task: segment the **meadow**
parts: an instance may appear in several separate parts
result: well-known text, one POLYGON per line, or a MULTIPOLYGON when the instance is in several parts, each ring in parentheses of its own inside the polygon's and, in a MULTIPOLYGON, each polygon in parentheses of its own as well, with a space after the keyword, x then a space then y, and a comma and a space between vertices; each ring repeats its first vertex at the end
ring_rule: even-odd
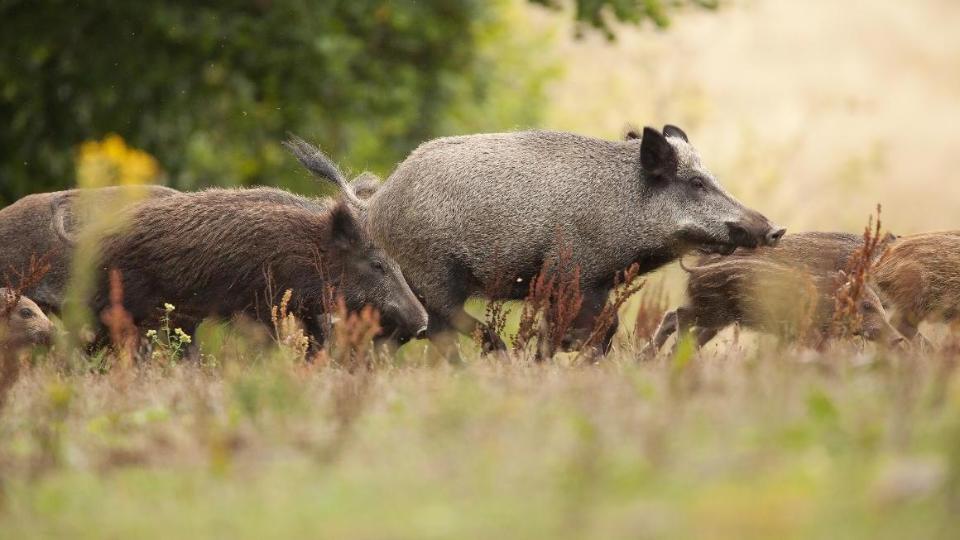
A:
POLYGON ((360 365, 325 357, 309 364, 261 334, 218 326, 201 337, 202 361, 178 361, 160 354, 152 362, 81 369, 56 355, 31 359, 7 394, 0 425, 0 536, 7 538, 333 537, 356 538, 951 538, 960 522, 960 381, 956 337, 945 336, 937 353, 898 355, 841 342, 821 352, 784 347, 771 340, 726 342, 694 355, 689 347, 638 363, 636 344, 622 339, 612 354, 598 363, 577 363, 567 354, 541 364, 522 358, 471 357, 461 366, 435 361, 414 344, 401 355, 360 365))

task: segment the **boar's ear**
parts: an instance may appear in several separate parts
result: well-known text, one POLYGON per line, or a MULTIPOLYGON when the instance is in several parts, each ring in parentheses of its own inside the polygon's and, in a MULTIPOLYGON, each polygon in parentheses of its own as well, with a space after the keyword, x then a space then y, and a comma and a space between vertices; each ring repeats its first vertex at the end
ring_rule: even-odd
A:
POLYGON ((345 204, 341 203, 334 206, 331 210, 330 222, 331 226, 331 232, 330 236, 332 242, 341 246, 349 246, 359 244, 362 240, 361 226, 357 219, 349 207, 345 204))
POLYGON ((666 137, 676 137, 680 138, 684 141, 689 143, 688 137, 686 133, 678 127, 670 124, 666 124, 663 129, 663 135, 666 137))
POLYGON ((623 138, 624 141, 637 140, 641 139, 641 133, 639 129, 635 126, 627 124, 624 129, 623 138))
POLYGON ((673 178, 676 174, 678 163, 678 159, 674 148, 661 133, 650 127, 644 127, 641 143, 641 164, 645 172, 655 177, 664 178, 673 178))

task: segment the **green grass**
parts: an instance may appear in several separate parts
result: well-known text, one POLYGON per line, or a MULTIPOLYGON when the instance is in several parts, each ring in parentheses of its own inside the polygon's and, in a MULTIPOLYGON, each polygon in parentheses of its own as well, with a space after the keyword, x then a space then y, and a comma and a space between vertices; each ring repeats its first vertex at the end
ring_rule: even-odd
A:
POLYGON ((215 365, 148 365, 93 374, 62 366, 53 355, 24 370, 0 418, 0 538, 261 538, 265 537, 394 538, 949 538, 960 522, 960 382, 950 355, 895 358, 840 346, 822 354, 771 349, 762 344, 756 353, 724 345, 680 363, 664 357, 639 365, 626 345, 599 365, 577 366, 562 358, 545 366, 474 358, 462 368, 427 362, 408 348, 404 367, 387 364, 353 374, 333 366, 305 365, 275 353, 222 355, 215 365))

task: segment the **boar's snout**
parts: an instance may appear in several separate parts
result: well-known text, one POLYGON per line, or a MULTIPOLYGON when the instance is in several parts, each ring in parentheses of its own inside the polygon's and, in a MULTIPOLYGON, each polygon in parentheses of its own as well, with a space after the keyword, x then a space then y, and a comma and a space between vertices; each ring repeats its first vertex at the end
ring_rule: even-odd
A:
POLYGON ((786 228, 782 227, 772 227, 767 233, 765 237, 765 245, 770 246, 776 246, 780 240, 786 232, 786 228))
POLYGON ((394 338, 402 342, 412 339, 421 339, 426 337, 428 325, 428 316, 425 309, 411 292, 408 298, 404 298, 402 303, 391 304, 385 311, 387 322, 384 326, 384 333, 389 333, 392 329, 394 338))
POLYGON ((33 343, 39 346, 48 347, 52 345, 55 330, 51 323, 49 326, 38 331, 31 336, 33 343))
POLYGON ((786 232, 785 228, 773 225, 763 216, 759 214, 749 216, 744 220, 726 222, 730 243, 738 247, 754 248, 760 246, 775 246, 786 232))

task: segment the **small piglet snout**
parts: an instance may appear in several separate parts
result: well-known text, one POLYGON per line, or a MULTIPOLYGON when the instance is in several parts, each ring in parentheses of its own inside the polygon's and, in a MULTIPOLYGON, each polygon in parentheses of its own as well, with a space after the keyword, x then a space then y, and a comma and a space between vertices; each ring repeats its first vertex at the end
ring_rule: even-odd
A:
POLYGON ((786 232, 786 228, 780 227, 775 227, 770 229, 767 233, 765 237, 765 244, 769 246, 773 246, 777 245, 780 240, 786 232))

